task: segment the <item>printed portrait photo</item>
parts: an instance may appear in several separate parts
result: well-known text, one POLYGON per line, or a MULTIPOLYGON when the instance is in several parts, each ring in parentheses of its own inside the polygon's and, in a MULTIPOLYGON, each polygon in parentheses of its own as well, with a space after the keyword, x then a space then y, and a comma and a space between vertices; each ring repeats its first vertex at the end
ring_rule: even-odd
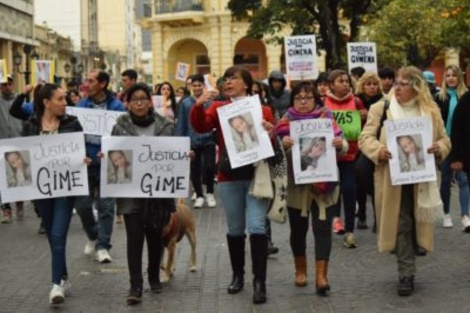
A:
POLYGON ((421 171, 425 169, 424 150, 423 152, 422 135, 420 134, 416 134, 410 135, 399 136, 396 138, 397 142, 399 163, 400 163, 400 171, 403 173, 408 172, 421 171))
POLYGON ((37 61, 36 64, 36 84, 44 84, 48 82, 49 82, 50 68, 50 62, 48 61, 37 61))
POLYGON ((29 151, 11 151, 4 154, 5 159, 5 163, 7 182, 7 186, 10 188, 26 186, 30 186, 32 182, 32 177, 30 165, 30 158, 29 151))
POLYGON ((132 150, 108 150, 108 155, 107 184, 130 184, 132 181, 132 150))
POLYGON ((304 137, 299 139, 300 145, 300 159, 301 171, 313 171, 317 169, 319 165, 319 162, 321 159, 326 157, 326 137, 316 137, 312 138, 308 137, 304 137))
POLYGON ((228 120, 232 134, 237 153, 244 152, 252 149, 259 146, 259 140, 254 127, 252 114, 249 112, 232 117, 228 120))

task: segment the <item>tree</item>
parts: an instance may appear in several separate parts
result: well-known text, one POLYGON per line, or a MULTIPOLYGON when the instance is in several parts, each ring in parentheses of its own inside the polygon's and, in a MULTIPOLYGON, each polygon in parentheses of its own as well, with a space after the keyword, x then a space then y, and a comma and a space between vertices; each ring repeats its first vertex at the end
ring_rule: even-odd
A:
POLYGON ((266 1, 256 0, 230 0, 228 6, 235 18, 239 20, 247 20, 251 23, 246 36, 256 38, 264 38, 269 42, 283 42, 280 34, 283 29, 290 28, 293 35, 317 34, 317 46, 326 51, 326 63, 328 69, 343 67, 346 53, 344 28, 340 23, 340 17, 349 18, 350 36, 352 40, 356 39, 359 33, 359 28, 362 22, 362 16, 367 12, 378 9, 383 2, 390 2, 383 0, 271 0, 266 1))

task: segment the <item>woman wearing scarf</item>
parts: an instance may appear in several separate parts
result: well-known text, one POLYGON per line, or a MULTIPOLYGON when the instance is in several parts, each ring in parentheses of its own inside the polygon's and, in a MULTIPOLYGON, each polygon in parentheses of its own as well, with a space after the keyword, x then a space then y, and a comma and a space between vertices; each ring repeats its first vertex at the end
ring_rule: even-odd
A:
MULTIPOLYGON (((435 220, 439 218, 440 200, 437 182, 418 183, 396 186, 391 186, 389 159, 399 157, 391 154, 386 145, 386 127, 381 127, 380 138, 376 138, 384 109, 385 101, 381 101, 371 107, 366 124, 359 139, 359 146, 362 152, 376 164, 374 173, 378 244, 378 252, 383 252, 395 250, 397 259, 399 277, 398 292, 400 296, 410 296, 414 289, 414 280, 416 271, 415 254, 413 243, 414 237, 418 245, 428 251, 433 251, 433 230, 435 220)), ((445 159, 450 150, 450 140, 446 134, 441 116, 430 94, 426 83, 420 70, 410 65, 399 70, 395 84, 395 90, 390 100, 390 106, 386 113, 389 120, 427 116, 431 118, 433 131, 432 136, 433 143, 431 147, 424 147, 427 153, 434 154, 437 164, 445 159)))
MULTIPOLYGON (((441 91, 436 95, 435 100, 439 106, 448 136, 451 137, 451 127, 458 101, 467 90, 464 80, 462 72, 458 66, 451 65, 445 68, 443 84, 441 91)), ((442 176, 440 193, 444 206, 444 210, 443 227, 448 228, 452 227, 453 225, 450 213, 450 197, 451 181, 454 173, 450 166, 450 156, 441 164, 440 168, 442 176)), ((455 172, 455 177, 459 187, 459 197, 462 220, 462 229, 466 232, 470 232, 469 205, 469 193, 470 193, 467 174, 464 171, 455 172)))
POLYGON ((316 290, 318 294, 325 295, 330 288, 327 277, 328 265, 332 243, 332 220, 334 213, 334 207, 338 194, 338 187, 336 183, 329 183, 328 192, 312 192, 313 185, 295 185, 294 176, 292 169, 291 148, 294 143, 290 135, 290 121, 321 118, 332 119, 334 126, 334 141, 326 144, 334 145, 337 150, 345 152, 348 146, 347 141, 343 141, 341 129, 336 124, 332 113, 329 109, 322 107, 320 98, 314 98, 313 87, 309 82, 302 82, 293 89, 291 95, 291 101, 286 113, 276 126, 275 130, 287 150, 288 164, 288 196, 287 200, 290 228, 290 243, 295 263, 295 285, 300 287, 307 286, 306 237, 309 224, 308 218, 311 214, 313 232, 315 241, 315 248, 316 290))

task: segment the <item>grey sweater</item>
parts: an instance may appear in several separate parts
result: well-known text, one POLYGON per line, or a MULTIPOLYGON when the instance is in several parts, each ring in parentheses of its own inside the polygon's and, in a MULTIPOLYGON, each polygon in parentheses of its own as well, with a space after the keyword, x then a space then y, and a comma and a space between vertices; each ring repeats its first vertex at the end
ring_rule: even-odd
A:
POLYGON ((9 114, 10 108, 12 104, 16 97, 16 94, 12 94, 8 96, 1 94, 0 97, 0 139, 12 138, 16 137, 20 137, 23 125, 22 121, 14 117, 9 114))

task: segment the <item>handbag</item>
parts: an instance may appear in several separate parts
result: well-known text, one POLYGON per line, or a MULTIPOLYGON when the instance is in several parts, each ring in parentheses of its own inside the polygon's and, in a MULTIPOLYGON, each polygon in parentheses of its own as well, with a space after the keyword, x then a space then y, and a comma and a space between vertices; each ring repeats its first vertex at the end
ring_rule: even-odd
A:
POLYGON ((286 155, 279 138, 276 135, 273 145, 275 155, 267 159, 269 167, 270 175, 273 187, 273 197, 270 202, 267 215, 268 219, 274 222, 282 224, 286 222, 287 218, 287 186, 288 182, 287 169, 287 160, 286 155))

